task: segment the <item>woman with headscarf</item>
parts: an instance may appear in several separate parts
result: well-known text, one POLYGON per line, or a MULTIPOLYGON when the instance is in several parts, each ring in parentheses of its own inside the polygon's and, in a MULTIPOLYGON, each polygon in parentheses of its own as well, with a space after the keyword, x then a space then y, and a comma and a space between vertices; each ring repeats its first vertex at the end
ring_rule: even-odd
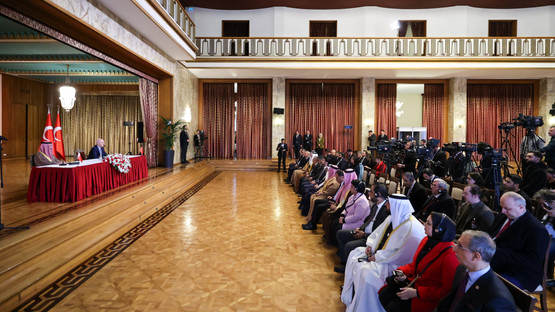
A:
POLYGON ((53 146, 51 142, 42 142, 39 148, 39 151, 34 155, 32 157, 31 165, 34 166, 43 166, 57 164, 61 163, 61 161, 56 158, 53 153, 53 146))
POLYGON ((407 311, 433 311, 437 306, 439 302, 451 289, 456 268, 458 267, 459 263, 453 250, 456 231, 456 225, 449 217, 442 213, 432 212, 425 223, 425 232, 427 236, 422 240, 414 256, 412 263, 399 267, 394 274, 386 279, 388 285, 379 293, 379 299, 386 311, 402 312, 407 311), (406 286, 411 283, 410 287, 406 286))
POLYGON ((385 280, 391 272, 400 266, 410 262, 420 241, 426 236, 422 224, 412 215, 414 211, 408 198, 401 194, 394 194, 389 197, 390 214, 379 227, 374 230, 367 240, 366 247, 359 247, 351 252, 346 264, 344 286, 341 296, 342 301, 347 305, 347 311, 383 311, 378 295, 378 290, 385 284, 385 280))

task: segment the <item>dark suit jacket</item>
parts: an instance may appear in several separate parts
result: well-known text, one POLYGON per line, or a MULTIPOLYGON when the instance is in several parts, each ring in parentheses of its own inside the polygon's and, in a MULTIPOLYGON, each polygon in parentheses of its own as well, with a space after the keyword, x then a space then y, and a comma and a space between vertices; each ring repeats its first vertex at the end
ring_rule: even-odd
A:
MULTIPOLYGON (((97 159, 101 157, 100 152, 97 145, 96 145, 92 147, 87 157, 89 159, 97 159)), ((104 149, 104 147, 101 148, 103 158, 104 157, 108 155, 107 154, 104 149)))
POLYGON ((447 160, 445 151, 439 150, 436 153, 433 158, 434 166, 434 170, 433 171, 435 175, 441 178, 445 177, 447 165, 446 164, 447 160))
POLYGON ((523 182, 520 188, 523 191, 530 197, 533 197, 535 193, 541 189, 546 188, 547 184, 547 180, 546 176, 547 172, 547 166, 542 162, 535 164, 528 164, 524 172, 523 177, 523 182))
MULTIPOLYGON (((461 299, 458 306, 455 310, 456 312, 479 311, 516 311, 516 307, 512 295, 500 279, 495 274, 491 268, 486 274, 482 275, 468 290, 461 299)), ((445 312, 449 311, 451 305, 456 295, 458 287, 466 272, 466 268, 460 264, 456 271, 452 290, 445 298, 441 300, 435 311, 441 312, 445 312)))
MULTIPOLYGON (((549 240, 549 234, 545 228, 531 213, 527 211, 499 236, 495 240, 497 247, 496 252, 491 262, 491 265, 495 272, 501 275, 507 275, 519 281, 524 289, 532 291, 541 283, 543 276, 543 264, 549 240)), ((495 237, 504 223, 500 221, 496 229, 491 237, 495 237)))
POLYGON ((282 148, 282 143, 278 143, 276 150, 278 151, 278 157, 285 157, 286 153, 288 149, 287 144, 285 143, 283 143, 283 147, 282 148))
POLYGON ((412 151, 406 151, 405 157, 402 162, 405 166, 403 169, 403 172, 412 172, 416 177, 416 169, 417 157, 416 152, 412 151))
POLYGON ((372 133, 373 134, 368 137, 369 146, 376 146, 377 144, 377 138, 376 134, 372 133))
MULTIPOLYGON (((390 214, 385 205, 383 205, 380 210, 377 214, 375 218, 375 220, 372 227, 372 231, 374 231, 380 224, 384 222, 384 221, 390 214)), ((369 215, 365 218, 363 226, 362 224, 360 228, 360 229, 364 231, 366 226, 372 221, 369 219, 370 215, 369 215)), ((368 239, 366 238, 372 233, 365 233, 364 235, 364 239, 368 239)))
POLYGON ((472 206, 468 201, 461 205, 459 213, 456 219, 457 234, 461 234, 463 231, 472 229, 472 223, 475 219, 476 230, 484 231, 485 232, 489 232, 491 226, 494 220, 494 215, 490 208, 481 201, 472 206))
POLYGON ((382 135, 380 134, 377 139, 378 141, 378 143, 384 141, 388 141, 389 139, 386 134, 382 135))
POLYGON ((312 142, 313 138, 312 134, 308 134, 310 135, 304 135, 303 141, 303 145, 304 149, 308 150, 312 150, 312 142))
POLYGON ((456 209, 455 204, 452 198, 445 192, 438 196, 437 199, 431 194, 423 205, 423 209, 431 202, 429 201, 434 201, 425 211, 421 211, 415 214, 417 218, 425 222, 427 218, 432 212, 444 213, 448 216, 453 220, 455 220, 456 213, 456 209))
MULTIPOLYGON (((424 204, 427 200, 428 196, 425 189, 420 183, 416 182, 415 183, 413 187, 409 196, 409 199, 415 211, 415 213, 420 212, 424 204)), ((406 188, 405 191, 405 195, 406 195, 409 189, 410 188, 406 188)))
POLYGON ((296 147, 296 146, 301 147, 303 142, 303 138, 302 135, 298 134, 300 135, 294 135, 293 142, 293 146, 296 147))

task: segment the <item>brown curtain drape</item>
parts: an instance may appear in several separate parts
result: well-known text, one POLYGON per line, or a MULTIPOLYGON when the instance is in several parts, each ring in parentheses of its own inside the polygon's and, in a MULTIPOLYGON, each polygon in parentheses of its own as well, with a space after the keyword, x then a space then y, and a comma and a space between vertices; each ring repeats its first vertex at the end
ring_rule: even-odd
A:
POLYGON ((314 137, 313 144, 321 131, 325 140, 325 148, 329 150, 334 149, 343 152, 354 147, 354 129, 346 130, 345 125, 354 125, 355 121, 355 84, 313 83, 292 83, 289 87, 289 101, 286 112, 287 116, 286 133, 287 142, 292 146, 292 141, 295 131, 299 130, 303 136, 306 130, 310 130, 314 137))
POLYGON ((444 84, 425 84, 424 87, 423 106, 422 121, 422 125, 427 128, 427 136, 439 139, 443 141, 444 129, 444 112, 445 108, 444 97, 444 84))
POLYGON ((490 21, 489 23, 488 36, 491 37, 507 37, 516 36, 516 34, 513 34, 513 21, 490 21))
POLYGON ((268 143, 267 132, 270 122, 267 117, 268 104, 268 85, 264 83, 249 83, 243 84, 239 83, 237 97, 237 136, 236 145, 238 158, 267 158, 268 143))
MULTIPOLYGON (((532 115, 533 112, 534 84, 469 84, 467 87, 467 141, 471 143, 476 143, 482 141, 487 142, 495 148, 501 148, 501 140, 498 128, 498 125, 503 122, 511 122, 521 113, 525 115, 532 115)), ((519 154, 520 142, 526 131, 521 127, 517 127, 509 132, 511 133, 510 143, 517 157, 519 154)))
POLYGON ((203 129, 208 139, 206 143, 211 156, 217 158, 232 158, 234 149, 234 117, 235 111, 234 102, 233 83, 203 83, 203 129))
POLYGON ((413 37, 426 37, 426 22, 424 21, 401 21, 399 26, 398 35, 400 37, 406 37, 409 24, 411 26, 412 36, 413 37))
POLYGON ((377 84, 377 103, 376 112, 377 120, 376 133, 380 133, 381 130, 384 130, 386 134, 389 138, 396 137, 396 100, 397 102, 396 84, 377 84))
MULTIPOLYGON (((106 144, 105 148, 108 154, 121 153, 126 154, 129 150, 129 142, 131 142, 131 153, 138 154, 138 145, 136 142, 136 125, 138 121, 143 121, 140 107, 138 94, 133 96, 113 95, 86 95, 80 94, 77 98, 75 107, 70 112, 60 111, 66 157, 75 155, 75 149, 81 149, 87 154, 92 146, 95 146, 97 138, 103 138, 106 144), (135 126, 129 127, 123 127, 123 121, 131 121, 135 122, 135 126)), ((52 116, 55 118, 55 111, 52 116)))
POLYGON ((157 167, 158 141, 158 84, 143 78, 139 78, 139 86, 140 102, 142 110, 143 118, 145 122, 146 144, 146 150, 145 154, 147 158, 148 167, 157 167))

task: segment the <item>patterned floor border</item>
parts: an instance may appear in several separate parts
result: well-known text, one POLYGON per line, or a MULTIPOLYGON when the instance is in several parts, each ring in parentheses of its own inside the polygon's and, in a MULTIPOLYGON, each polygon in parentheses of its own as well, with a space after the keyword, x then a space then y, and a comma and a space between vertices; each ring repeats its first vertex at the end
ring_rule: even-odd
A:
POLYGON ((74 268, 52 284, 42 290, 32 298, 28 300, 12 311, 48 311, 102 268, 156 225, 221 173, 220 171, 215 171, 207 177, 182 194, 129 231, 101 250, 93 256, 74 268))
MULTIPOLYGON (((60 209, 52 212, 46 215, 28 222, 20 224, 13 224, 9 226, 26 227, 32 226, 47 221, 56 217, 90 204, 111 196, 118 193, 141 184, 148 182, 170 173, 179 168, 185 168, 187 165, 182 165, 163 171, 159 172, 152 176, 147 177, 143 179, 132 182, 112 190, 107 191, 90 197, 74 203, 69 203, 68 206, 64 206, 60 209)), ((0 237, 7 236, 23 229, 8 229, 0 233, 0 237)))

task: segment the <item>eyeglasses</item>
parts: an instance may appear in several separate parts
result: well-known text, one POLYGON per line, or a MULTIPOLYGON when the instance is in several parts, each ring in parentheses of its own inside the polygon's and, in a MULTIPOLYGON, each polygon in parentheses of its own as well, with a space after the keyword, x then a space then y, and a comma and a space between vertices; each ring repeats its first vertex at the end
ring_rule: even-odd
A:
POLYGON ((472 252, 476 252, 475 251, 468 248, 463 247, 460 243, 459 241, 455 241, 455 247, 459 249, 468 251, 472 252))

